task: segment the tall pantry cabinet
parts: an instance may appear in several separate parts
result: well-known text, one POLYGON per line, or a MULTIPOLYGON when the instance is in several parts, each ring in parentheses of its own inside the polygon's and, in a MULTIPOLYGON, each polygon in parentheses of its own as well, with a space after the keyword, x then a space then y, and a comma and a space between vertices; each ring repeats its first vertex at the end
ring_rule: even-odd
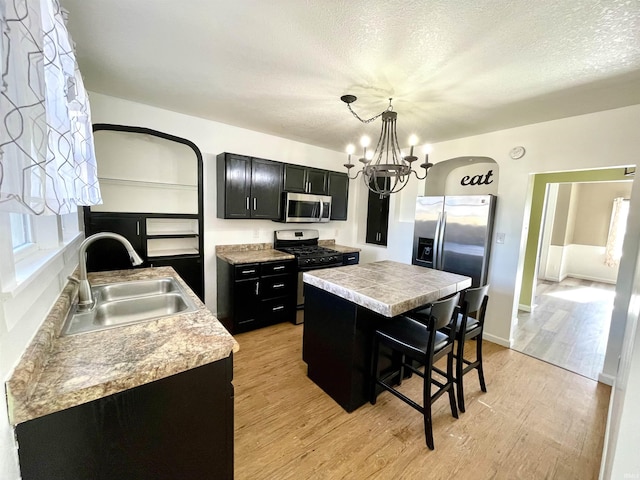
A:
MULTIPOLYGON (((198 147, 189 140, 147 128, 108 124, 94 124, 94 137, 99 179, 103 204, 84 208, 85 232, 86 236, 105 231, 119 233, 129 240, 145 261, 142 267, 159 266, 172 266, 198 296, 204 301, 203 236, 203 178, 202 155, 198 147)), ((103 239, 92 244, 87 251, 88 271, 100 271, 132 268, 126 251, 118 241, 103 239)))

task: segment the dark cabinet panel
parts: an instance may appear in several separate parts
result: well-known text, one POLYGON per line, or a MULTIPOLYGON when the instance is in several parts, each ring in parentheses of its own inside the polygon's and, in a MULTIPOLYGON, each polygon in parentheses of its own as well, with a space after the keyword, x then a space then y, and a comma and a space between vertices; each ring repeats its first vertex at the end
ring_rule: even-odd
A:
POLYGON ((347 220, 349 180, 347 174, 335 172, 328 172, 328 193, 332 198, 331 220, 347 220))
POLYGON ((155 267, 166 266, 171 266, 200 299, 204 302, 204 276, 203 261, 201 256, 195 257, 186 257, 156 258, 149 261, 150 265, 155 267))
POLYGON ((289 192, 306 193, 324 195, 328 195, 328 171, 319 169, 292 164, 285 164, 284 177, 284 190, 289 192))
POLYGON ((285 164, 284 171, 284 190, 289 192, 306 193, 306 168, 299 165, 289 164, 285 164))
MULTIPOLYGON (((368 209, 367 218, 366 243, 387 246, 389 207, 389 196, 384 196, 369 190, 368 195, 368 209)), ((383 181, 388 183, 389 179, 379 180, 381 188, 383 181)))
POLYGON ((283 164, 273 161, 249 157, 228 153, 223 153, 217 156, 217 217, 228 219, 242 218, 271 219, 278 219, 280 215, 281 196, 283 177, 283 164))
POLYGON ((307 192, 311 194, 327 195, 327 183, 328 171, 316 169, 308 169, 307 172, 307 192))
POLYGON ((216 478, 221 479, 233 479, 234 454, 232 360, 231 355, 225 359, 137 387, 16 425, 15 432, 20 447, 18 451, 22 480, 75 480, 82 479, 105 480, 159 480, 216 478))
POLYGON ((217 262, 217 288, 218 318, 231 333, 238 333, 280 322, 286 321, 295 322, 296 310, 296 298, 297 276, 296 266, 294 260, 237 265, 231 265, 218 257, 217 262))
MULTIPOLYGON (((86 237, 97 233, 106 232, 116 233, 124 236, 141 256, 146 257, 142 235, 145 225, 142 217, 136 215, 122 214, 85 214, 85 233, 86 237)), ((133 268, 126 249, 119 241, 106 238, 98 241, 89 246, 87 250, 87 271, 106 271, 133 268)))
POLYGON ((278 219, 280 216, 281 194, 282 188, 283 166, 281 163, 261 159, 253 158, 251 164, 251 218, 272 219, 278 219))
POLYGON ((218 155, 217 174, 217 212, 219 218, 250 218, 250 199, 251 177, 251 158, 233 154, 223 154, 222 161, 218 155))

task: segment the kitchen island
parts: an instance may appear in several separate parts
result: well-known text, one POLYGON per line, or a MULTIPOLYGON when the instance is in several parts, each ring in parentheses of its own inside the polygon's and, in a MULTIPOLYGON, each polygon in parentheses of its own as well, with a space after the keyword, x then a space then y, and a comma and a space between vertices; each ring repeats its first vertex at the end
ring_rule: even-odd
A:
MULTIPOLYGON (((374 331, 384 322, 393 321, 393 317, 410 311, 471 286, 471 278, 457 274, 389 261, 370 263, 304 272, 305 292, 305 319, 303 337, 303 359, 307 364, 309 377, 349 413, 367 402, 369 397, 371 354, 374 331)), ((390 368, 392 362, 381 360, 381 369, 390 368)))

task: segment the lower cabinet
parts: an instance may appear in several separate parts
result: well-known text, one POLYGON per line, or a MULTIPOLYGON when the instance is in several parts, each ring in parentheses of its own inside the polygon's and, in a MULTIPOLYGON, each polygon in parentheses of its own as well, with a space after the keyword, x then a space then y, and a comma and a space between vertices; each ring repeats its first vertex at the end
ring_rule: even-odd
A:
POLYGON ((16 425, 15 431, 19 447, 18 451, 22 480, 115 480, 233 479, 234 451, 234 434, 233 411, 234 392, 232 382, 233 362, 231 357, 93 401, 16 425))
POLYGON ((217 298, 218 308, 217 317, 231 333, 239 333, 285 321, 295 323, 296 307, 297 271, 295 260, 232 265, 218 257, 217 262, 217 298))

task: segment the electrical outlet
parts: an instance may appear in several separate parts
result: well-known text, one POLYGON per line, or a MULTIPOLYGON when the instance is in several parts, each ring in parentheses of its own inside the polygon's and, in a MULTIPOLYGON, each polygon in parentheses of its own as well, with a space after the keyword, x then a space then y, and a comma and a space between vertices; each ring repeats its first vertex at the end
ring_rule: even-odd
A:
POLYGON ((504 244, 505 242, 505 233, 497 233, 496 236, 496 243, 499 244, 504 244))

